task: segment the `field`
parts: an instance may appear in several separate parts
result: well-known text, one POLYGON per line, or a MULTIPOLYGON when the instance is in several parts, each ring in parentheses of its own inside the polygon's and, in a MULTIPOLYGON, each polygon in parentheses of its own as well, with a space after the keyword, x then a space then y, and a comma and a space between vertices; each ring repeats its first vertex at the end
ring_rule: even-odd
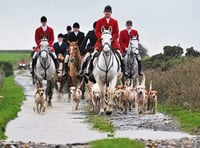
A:
POLYGON ((12 63, 13 66, 15 70, 16 69, 19 61, 23 59, 27 61, 28 63, 30 59, 30 51, 0 51, 0 61, 4 61, 12 63))

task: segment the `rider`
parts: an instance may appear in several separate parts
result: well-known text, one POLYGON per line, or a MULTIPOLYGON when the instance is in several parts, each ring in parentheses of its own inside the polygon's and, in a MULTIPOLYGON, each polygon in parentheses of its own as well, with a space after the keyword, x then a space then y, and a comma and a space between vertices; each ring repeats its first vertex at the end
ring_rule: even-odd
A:
POLYGON ((66 56, 67 52, 67 47, 68 49, 67 45, 63 40, 64 37, 62 33, 61 33, 59 34, 58 35, 58 42, 55 42, 53 45, 53 49, 54 47, 56 55, 58 58, 58 54, 62 54, 64 58, 66 56))
POLYGON ((96 21, 95 23, 94 21, 93 26, 93 30, 90 30, 87 34, 83 41, 81 46, 81 50, 85 53, 86 53, 86 55, 83 61, 81 66, 80 75, 83 75, 84 73, 84 71, 86 68, 90 59, 90 54, 93 53, 95 44, 97 40, 97 38, 95 34, 96 21), (89 43, 87 44, 88 41, 89 39, 89 43), (87 45, 87 46, 86 48, 86 43, 87 45))
POLYGON ((69 24, 66 28, 67 33, 62 36, 64 37, 63 42, 64 42, 69 46, 67 41, 70 33, 72 32, 72 28, 69 24))
POLYGON ((52 28, 48 26, 47 25, 47 18, 44 16, 41 17, 41 22, 42 26, 38 27, 35 31, 35 40, 37 47, 35 48, 33 57, 32 62, 32 72, 30 73, 34 74, 34 70, 37 60, 37 54, 39 50, 40 46, 40 42, 43 37, 46 37, 48 39, 49 47, 51 52, 50 53, 52 54, 50 54, 53 59, 56 69, 56 73, 58 70, 57 56, 56 56, 54 48, 53 49, 52 45, 54 41, 54 32, 52 28))
POLYGON ((68 39, 70 42, 77 41, 78 41, 78 45, 81 53, 82 55, 82 52, 80 48, 81 48, 81 45, 83 41, 85 36, 84 37, 84 33, 79 30, 80 28, 80 26, 78 22, 75 22, 73 25, 73 31, 69 34, 68 39))
MULTIPOLYGON (((60 53, 63 57, 64 59, 68 53, 67 52, 68 46, 66 42, 64 42, 64 36, 61 32, 59 35, 58 33, 58 42, 55 42, 53 45, 53 46, 55 50, 56 55, 58 58, 58 62, 60 60, 59 55, 60 53)), ((65 73, 69 72, 68 71, 68 67, 66 64, 65 66, 64 70, 65 68, 65 73)))
MULTIPOLYGON (((120 33, 119 41, 121 49, 122 56, 123 55, 125 55, 128 50, 129 42, 131 37, 136 37, 136 38, 139 42, 139 35, 137 30, 132 29, 132 21, 130 20, 129 19, 126 23, 126 29, 122 30, 120 33)), ((136 57, 138 64, 138 73, 141 77, 143 74, 143 73, 141 61, 141 57, 139 51, 137 55, 136 53, 136 57)))
MULTIPOLYGON (((109 29, 109 27, 112 27, 112 46, 116 54, 119 58, 121 63, 121 70, 123 73, 124 76, 125 74, 125 68, 124 61, 122 59, 120 52, 117 51, 121 48, 119 48, 118 39, 119 29, 117 20, 116 20, 111 17, 112 11, 112 9, 110 5, 106 5, 104 9, 104 14, 105 16, 97 21, 95 31, 96 29, 95 33, 97 37, 97 41, 94 48, 95 48, 94 52, 92 54, 92 58, 90 62, 89 69, 89 75, 91 75, 93 68, 93 64, 92 64, 95 57, 98 56, 99 51, 103 50, 102 49, 101 40, 101 28, 104 27, 105 29, 109 29)), ((92 77, 91 79, 93 79, 92 77)))

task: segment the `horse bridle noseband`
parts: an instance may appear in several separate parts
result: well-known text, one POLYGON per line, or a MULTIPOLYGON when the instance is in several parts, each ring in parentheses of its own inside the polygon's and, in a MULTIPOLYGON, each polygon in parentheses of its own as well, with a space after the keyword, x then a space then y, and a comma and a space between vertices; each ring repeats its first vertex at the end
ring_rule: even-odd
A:
MULTIPOLYGON (((40 58, 39 59, 40 64, 45 71, 45 78, 46 80, 47 71, 49 68, 51 64, 51 61, 47 67, 44 66, 46 65, 43 65, 40 58)), ((48 56, 49 52, 48 50, 40 50, 39 55, 39 57, 41 57, 41 53, 44 52, 46 52, 48 56)), ((48 58, 50 57, 47 56, 47 60, 50 60, 48 58)))

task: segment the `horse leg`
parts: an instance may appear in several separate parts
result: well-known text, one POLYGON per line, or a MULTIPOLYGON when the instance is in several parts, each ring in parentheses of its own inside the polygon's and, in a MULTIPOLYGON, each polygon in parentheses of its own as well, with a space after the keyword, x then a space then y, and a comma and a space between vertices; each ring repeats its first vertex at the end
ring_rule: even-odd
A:
POLYGON ((85 92, 85 82, 83 82, 81 86, 82 95, 81 99, 83 100, 85 97, 84 98, 85 92))
POLYGON ((103 115, 104 111, 104 86, 101 81, 98 81, 97 79, 97 84, 99 85, 100 93, 101 91, 100 96, 100 110, 99 114, 102 115, 103 115))
POLYGON ((47 81, 46 95, 47 100, 48 104, 48 106, 52 106, 51 101, 53 93, 52 90, 53 89, 52 85, 52 81, 50 80, 47 81))
POLYGON ((106 108, 106 113, 107 115, 111 115, 112 114, 113 106, 114 93, 117 81, 117 77, 116 75, 110 83, 110 88, 108 98, 108 104, 106 108))

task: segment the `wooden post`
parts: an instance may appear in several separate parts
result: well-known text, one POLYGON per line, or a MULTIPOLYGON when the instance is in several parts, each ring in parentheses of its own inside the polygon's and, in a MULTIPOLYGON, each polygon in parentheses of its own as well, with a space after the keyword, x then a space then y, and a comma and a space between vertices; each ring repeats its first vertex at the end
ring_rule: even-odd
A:
POLYGON ((1 69, 0 71, 0 88, 4 87, 3 86, 3 82, 5 75, 3 71, 1 69))

